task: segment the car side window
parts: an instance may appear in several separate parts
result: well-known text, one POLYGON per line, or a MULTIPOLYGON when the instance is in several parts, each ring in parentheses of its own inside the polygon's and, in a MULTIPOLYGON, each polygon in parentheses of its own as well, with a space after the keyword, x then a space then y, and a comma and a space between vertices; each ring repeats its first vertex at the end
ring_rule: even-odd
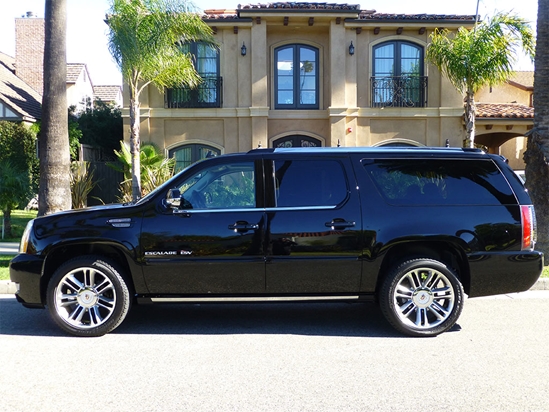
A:
POLYGON ((310 207, 335 206, 341 203, 347 196, 347 183, 342 164, 333 160, 276 160, 275 166, 276 207, 310 207))
POLYGON ((179 187, 181 194, 181 207, 185 209, 225 209, 252 208, 256 206, 256 186, 253 162, 244 162, 240 163, 235 163, 211 166, 200 171, 184 181, 179 187))
POLYGON ((381 159, 377 160, 364 160, 363 165, 387 203, 398 205, 488 205, 515 204, 516 200, 508 183, 491 160, 467 161, 448 159, 429 160, 425 159, 381 159))

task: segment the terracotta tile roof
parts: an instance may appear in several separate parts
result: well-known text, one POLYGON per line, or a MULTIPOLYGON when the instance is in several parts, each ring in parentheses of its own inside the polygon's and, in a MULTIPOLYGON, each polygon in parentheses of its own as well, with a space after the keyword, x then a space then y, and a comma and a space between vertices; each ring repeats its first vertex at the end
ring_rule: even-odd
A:
POLYGON ((86 66, 85 64, 79 63, 67 63, 67 83, 75 83, 78 79, 83 70, 85 70, 86 66))
POLYGON ((357 13, 357 19, 361 20, 392 21, 396 20, 405 21, 452 21, 475 22, 475 15, 448 15, 426 14, 391 14, 377 13, 376 10, 361 10, 359 4, 336 3, 314 2, 274 2, 272 3, 265 3, 242 5, 238 5, 238 10, 226 9, 210 9, 204 11, 204 19, 209 20, 239 20, 241 11, 275 11, 282 10, 290 12, 295 11, 308 11, 315 12, 317 11, 357 13))
POLYGON ((360 5, 358 4, 348 5, 350 4, 327 3, 305 2, 273 2, 275 3, 256 4, 252 4, 240 6, 239 9, 243 10, 256 9, 285 9, 316 10, 331 10, 329 11, 337 10, 356 11, 360 11, 360 5))
POLYGON ((477 103, 476 107, 477 111, 477 118, 502 118, 515 119, 519 118, 524 119, 534 119, 534 108, 523 105, 510 103, 477 103))
POLYGON ((13 65, 13 58, 0 52, 0 101, 21 117, 28 120, 37 119, 41 119, 41 103, 42 97, 35 90, 14 74, 13 65))
POLYGON ((475 22, 475 15, 451 15, 429 14, 390 14, 373 12, 366 10, 360 12, 359 19, 362 20, 390 20, 413 21, 447 21, 449 20, 460 21, 475 22))
POLYGON ((121 87, 118 85, 98 85, 93 87, 94 97, 95 99, 99 99, 105 102, 109 102, 117 100, 121 91, 121 87))

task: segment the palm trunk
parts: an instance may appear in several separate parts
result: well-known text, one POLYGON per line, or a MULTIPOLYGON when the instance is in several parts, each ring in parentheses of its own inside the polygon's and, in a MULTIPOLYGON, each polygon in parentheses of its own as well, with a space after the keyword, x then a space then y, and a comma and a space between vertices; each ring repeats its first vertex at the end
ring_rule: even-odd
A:
POLYGON ((42 114, 42 126, 39 143, 40 163, 39 215, 44 215, 71 208, 70 173, 70 161, 66 88, 66 0, 46 0, 45 7, 45 35, 44 58, 44 84, 42 114))
POLYGON ((3 210, 3 238, 10 238, 12 237, 12 233, 11 228, 12 230, 11 219, 11 210, 9 209, 5 209, 7 210, 3 210))
POLYGON ((546 254, 545 262, 549 263, 549 212, 549 84, 547 80, 549 76, 549 0, 539 0, 538 5, 537 37, 534 82, 534 128, 528 139, 527 150, 523 156, 526 163, 526 184, 533 202, 537 219, 537 234, 538 242, 536 248, 546 254))
POLYGON ((131 130, 130 137, 131 171, 132 177, 132 199, 135 203, 141 196, 141 189, 140 142, 140 109, 139 102, 136 97, 137 93, 133 90, 130 99, 130 126, 131 130))
POLYGON ((466 91, 465 111, 466 133, 466 140, 464 146, 472 148, 474 147, 475 135, 476 103, 475 105, 474 94, 471 90, 466 91))

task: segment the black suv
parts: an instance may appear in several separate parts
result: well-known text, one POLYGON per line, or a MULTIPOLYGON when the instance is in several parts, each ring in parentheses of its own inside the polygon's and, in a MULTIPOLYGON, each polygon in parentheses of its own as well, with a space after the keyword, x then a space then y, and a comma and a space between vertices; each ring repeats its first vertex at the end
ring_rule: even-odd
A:
POLYGON ((477 150, 437 148, 302 148, 298 149, 257 149, 246 153, 218 156, 192 165, 134 204, 111 205, 44 216, 30 222, 21 241, 20 252, 10 263, 11 280, 19 284, 17 299, 28 307, 47 307, 54 321, 67 332, 81 336, 98 336, 112 331, 123 321, 132 303, 254 301, 377 300, 387 320, 399 331, 412 336, 434 336, 451 328, 461 314, 465 293, 470 297, 525 291, 535 283, 543 267, 543 254, 534 250, 535 214, 529 197, 520 180, 500 157, 477 150))

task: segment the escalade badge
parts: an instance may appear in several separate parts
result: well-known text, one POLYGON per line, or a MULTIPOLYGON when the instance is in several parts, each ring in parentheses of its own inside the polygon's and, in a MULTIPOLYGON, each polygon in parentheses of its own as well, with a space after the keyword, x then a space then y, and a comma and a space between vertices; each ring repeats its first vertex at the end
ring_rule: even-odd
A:
POLYGON ((175 251, 146 251, 145 254, 145 256, 170 256, 177 255, 177 252, 175 251))

